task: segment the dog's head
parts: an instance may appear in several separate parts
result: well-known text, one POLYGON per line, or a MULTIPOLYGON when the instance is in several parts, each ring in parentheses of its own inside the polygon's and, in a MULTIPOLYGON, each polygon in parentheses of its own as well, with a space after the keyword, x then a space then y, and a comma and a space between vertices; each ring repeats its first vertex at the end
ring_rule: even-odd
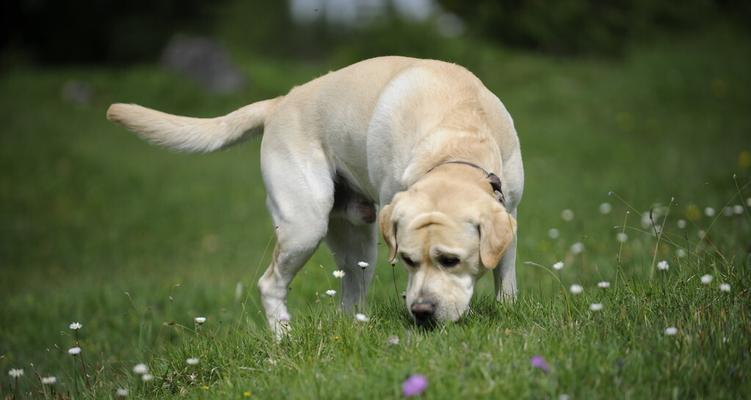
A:
POLYGON ((418 324, 429 324, 435 321, 456 321, 466 312, 477 280, 484 272, 497 266, 516 233, 516 221, 494 197, 486 178, 477 174, 448 172, 432 173, 405 191, 397 194, 392 201, 381 210, 379 222, 384 239, 389 248, 389 260, 394 264, 399 258, 407 269, 409 276, 406 294, 406 304, 410 313, 418 324))

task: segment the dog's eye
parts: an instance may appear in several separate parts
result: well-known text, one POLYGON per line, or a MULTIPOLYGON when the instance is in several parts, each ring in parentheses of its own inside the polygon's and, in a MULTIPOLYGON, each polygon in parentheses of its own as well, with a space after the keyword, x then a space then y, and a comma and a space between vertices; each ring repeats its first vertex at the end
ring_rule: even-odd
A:
POLYGON ((403 254, 401 254, 401 257, 406 264, 411 267, 415 267, 416 266, 416 262, 415 262, 407 256, 403 254))
POLYGON ((444 267, 450 268, 456 266, 459 262, 459 258, 451 256, 442 256, 438 258, 438 262, 444 267))

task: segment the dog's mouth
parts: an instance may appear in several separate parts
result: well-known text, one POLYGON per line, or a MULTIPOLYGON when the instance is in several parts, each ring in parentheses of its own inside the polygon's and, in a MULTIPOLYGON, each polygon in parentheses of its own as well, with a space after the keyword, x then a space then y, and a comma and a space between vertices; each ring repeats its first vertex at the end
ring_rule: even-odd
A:
POLYGON ((435 329, 438 324, 438 322, 436 318, 420 319, 414 318, 415 323, 418 328, 424 330, 429 331, 435 329))
POLYGON ((436 316, 437 306, 434 302, 424 301, 412 303, 410 308, 411 314, 417 326, 422 328, 429 329, 435 327, 437 320, 436 316))

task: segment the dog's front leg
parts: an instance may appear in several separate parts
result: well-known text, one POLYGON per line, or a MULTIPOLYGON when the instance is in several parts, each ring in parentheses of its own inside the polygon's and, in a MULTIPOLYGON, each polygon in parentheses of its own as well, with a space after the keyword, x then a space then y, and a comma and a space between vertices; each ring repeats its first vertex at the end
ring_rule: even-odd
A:
MULTIPOLYGON (((516 298, 517 293, 515 268, 516 262, 516 257, 517 237, 515 236, 502 258, 500 264, 493 271, 496 297, 497 301, 502 301, 513 302, 516 298)), ((516 210, 512 210, 511 214, 515 219, 517 215, 516 210)))

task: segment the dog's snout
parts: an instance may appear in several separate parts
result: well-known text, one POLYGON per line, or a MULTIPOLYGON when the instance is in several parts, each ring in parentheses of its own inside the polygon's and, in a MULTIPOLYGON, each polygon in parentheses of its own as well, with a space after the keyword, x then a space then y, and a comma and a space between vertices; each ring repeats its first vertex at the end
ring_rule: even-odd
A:
POLYGON ((436 307, 435 303, 425 301, 421 302, 412 303, 411 310, 418 324, 429 324, 433 322, 435 314, 436 307))

